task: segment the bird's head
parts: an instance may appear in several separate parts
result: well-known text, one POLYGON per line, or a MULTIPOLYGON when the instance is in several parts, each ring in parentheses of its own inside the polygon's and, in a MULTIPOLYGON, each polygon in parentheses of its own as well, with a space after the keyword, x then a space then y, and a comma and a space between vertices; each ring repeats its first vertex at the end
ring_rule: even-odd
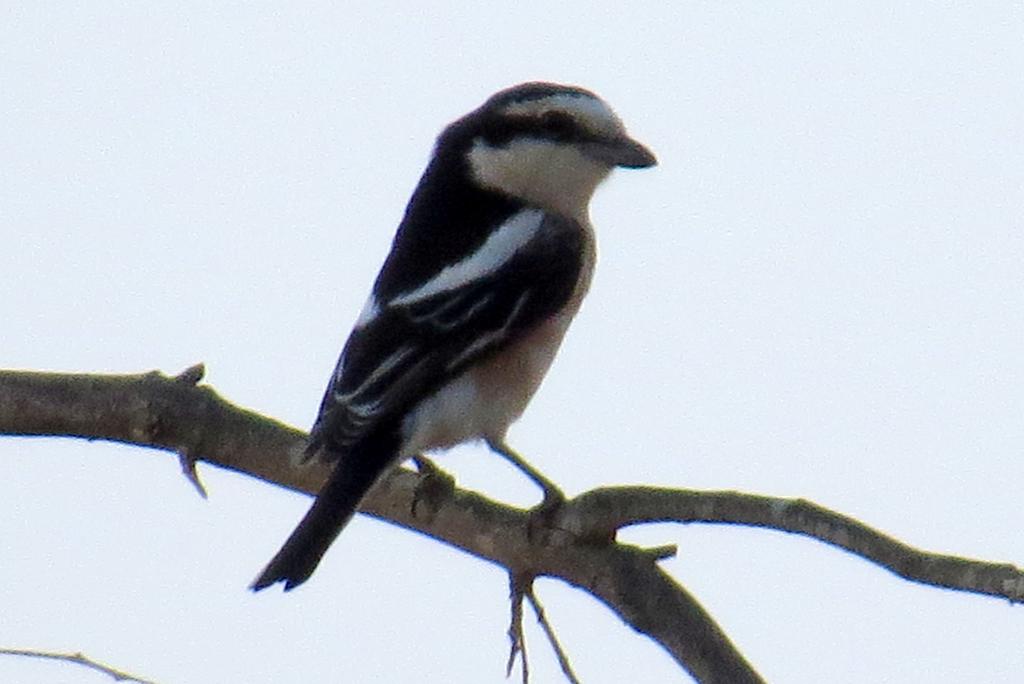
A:
POLYGON ((478 109, 452 124, 439 140, 439 149, 446 144, 457 146, 466 159, 468 172, 479 185, 548 210, 575 217, 586 216, 588 202, 597 186, 614 167, 641 168, 656 165, 656 158, 648 149, 628 135, 621 121, 607 104, 595 94, 582 88, 548 83, 535 82, 518 85, 495 94, 478 109))

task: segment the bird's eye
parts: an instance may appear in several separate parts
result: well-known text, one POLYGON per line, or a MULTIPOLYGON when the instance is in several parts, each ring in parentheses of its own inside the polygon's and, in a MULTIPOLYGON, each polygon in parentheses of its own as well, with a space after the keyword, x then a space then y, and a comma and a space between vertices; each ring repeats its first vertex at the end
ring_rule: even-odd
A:
POLYGON ((546 133, 557 138, 566 138, 571 134, 574 128, 574 123, 571 117, 563 112, 555 111, 548 111, 543 114, 540 120, 541 126, 546 133))

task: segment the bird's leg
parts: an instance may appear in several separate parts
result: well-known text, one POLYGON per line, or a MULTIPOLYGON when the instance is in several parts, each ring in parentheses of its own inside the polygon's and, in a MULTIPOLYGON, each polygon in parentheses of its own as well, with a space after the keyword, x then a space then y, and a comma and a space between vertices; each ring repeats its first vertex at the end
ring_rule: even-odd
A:
POLYGON ((565 502, 565 496, 561 489, 542 474, 526 461, 515 451, 503 441, 488 440, 487 443, 491 450, 504 458, 518 469, 543 490, 543 501, 535 511, 542 515, 550 515, 565 502))

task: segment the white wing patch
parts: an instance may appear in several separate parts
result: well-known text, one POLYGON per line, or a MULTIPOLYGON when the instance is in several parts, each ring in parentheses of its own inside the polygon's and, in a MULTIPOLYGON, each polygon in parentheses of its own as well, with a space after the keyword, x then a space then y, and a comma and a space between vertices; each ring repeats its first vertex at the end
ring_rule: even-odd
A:
POLYGON ((425 283, 414 289, 398 295, 387 304, 391 306, 399 306, 412 304, 445 292, 454 290, 494 273, 514 257, 517 252, 531 241, 540 229, 544 219, 544 213, 537 209, 524 209, 511 217, 493 232, 477 251, 458 262, 447 267, 425 283))
POLYGON ((473 356, 490 345, 505 338, 511 326, 517 319, 521 309, 531 294, 529 290, 520 295, 501 328, 482 334, 447 364, 448 371, 454 369, 465 360, 473 356))
POLYGON ((417 349, 413 346, 403 346, 381 361, 373 371, 354 389, 343 392, 335 389, 334 397, 337 402, 348 406, 352 411, 352 405, 359 395, 392 371, 417 349))

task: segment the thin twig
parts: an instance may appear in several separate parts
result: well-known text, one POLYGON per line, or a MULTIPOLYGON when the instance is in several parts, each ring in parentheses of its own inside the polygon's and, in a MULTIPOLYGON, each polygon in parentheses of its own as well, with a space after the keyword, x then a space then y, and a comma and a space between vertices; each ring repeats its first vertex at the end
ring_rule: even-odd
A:
POLYGON ((205 374, 205 365, 201 362, 187 368, 173 378, 177 381, 187 385, 197 385, 203 378, 205 374))
POLYGON ((183 475, 194 487, 203 499, 207 499, 208 495, 207 490, 199 478, 196 466, 198 460, 191 450, 184 447, 178 450, 179 463, 181 467, 183 475))
POLYGON ((0 655, 9 655, 61 661, 80 665, 108 675, 116 681, 133 682, 140 684, 155 684, 155 682, 135 676, 93 660, 81 653, 64 653, 43 651, 28 649, 16 649, 0 648, 0 655))
POLYGON ((571 684, 580 684, 579 680, 575 674, 567 656, 546 616, 544 609, 534 591, 532 582, 526 589, 526 596, 532 605, 538 621, 546 635, 555 653, 563 673, 571 684))
POLYGON ((524 595, 532 584, 533 577, 525 577, 509 572, 510 598, 511 614, 508 635, 511 643, 509 656, 506 666, 506 679, 510 676, 518 654, 522 664, 522 684, 529 684, 529 670, 525 636, 523 628, 523 614, 522 607, 524 595))

